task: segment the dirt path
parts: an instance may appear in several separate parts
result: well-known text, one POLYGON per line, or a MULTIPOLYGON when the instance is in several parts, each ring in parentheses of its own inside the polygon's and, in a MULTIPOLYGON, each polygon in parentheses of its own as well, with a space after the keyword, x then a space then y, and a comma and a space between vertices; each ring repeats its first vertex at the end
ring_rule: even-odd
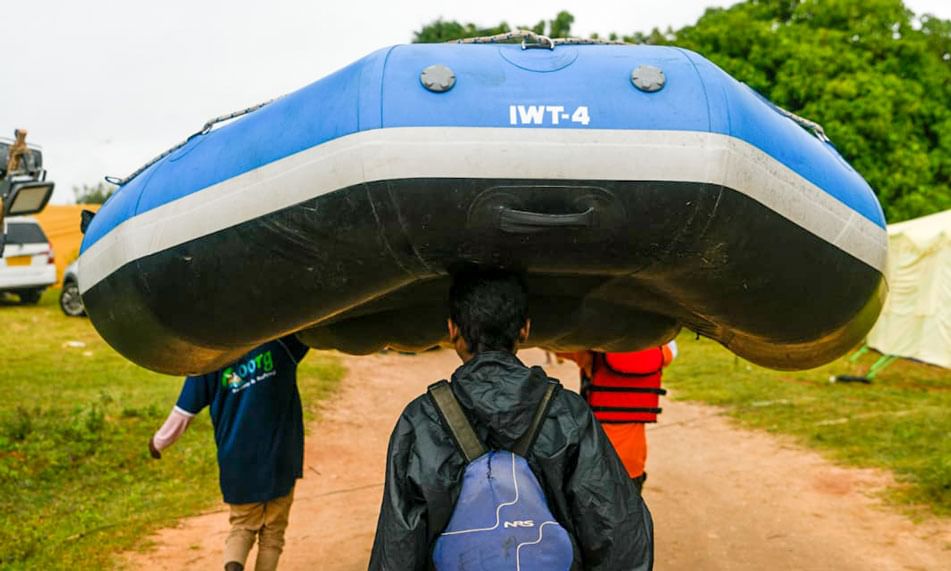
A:
MULTIPOLYGON (((737 430, 712 408, 667 401, 661 424, 649 428, 651 452, 645 497, 655 517, 657 570, 703 569, 950 569, 951 556, 951 524, 940 522, 916 526, 903 517, 882 509, 869 497, 888 483, 888 476, 876 471, 838 468, 809 452, 767 435, 737 430)), ((285 570, 365 570, 379 507, 387 441, 398 414, 409 400, 420 394, 430 382, 449 376, 459 362, 452 351, 437 351, 414 357, 391 354, 345 359, 349 374, 340 393, 327 403, 322 420, 312 428, 307 441, 304 478, 298 485, 281 568, 285 570)), ((222 510, 191 518, 155 535, 155 549, 125 557, 132 569, 220 569, 221 550, 227 529, 227 512, 222 510)), ((568 364, 548 367, 551 374, 576 389, 576 369, 568 364)), ((543 364, 543 353, 533 350, 519 354, 527 364, 543 364)))

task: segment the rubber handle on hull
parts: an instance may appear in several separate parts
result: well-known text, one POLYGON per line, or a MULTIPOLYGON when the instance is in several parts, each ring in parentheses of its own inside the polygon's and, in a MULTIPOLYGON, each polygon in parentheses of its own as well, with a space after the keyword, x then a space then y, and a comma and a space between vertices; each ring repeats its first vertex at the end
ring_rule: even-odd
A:
POLYGON ((539 232, 552 229, 582 229, 594 227, 596 222, 595 207, 589 207, 585 212, 565 214, 550 214, 517 210, 506 207, 500 207, 499 227, 503 232, 525 234, 539 232))

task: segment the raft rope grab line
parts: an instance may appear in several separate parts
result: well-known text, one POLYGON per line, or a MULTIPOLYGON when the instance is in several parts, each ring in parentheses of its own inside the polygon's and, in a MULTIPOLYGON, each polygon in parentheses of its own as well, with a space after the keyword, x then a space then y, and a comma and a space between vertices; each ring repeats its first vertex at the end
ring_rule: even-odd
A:
POLYGON ((770 102, 770 105, 780 114, 788 118, 801 127, 809 131, 818 139, 824 143, 831 143, 830 139, 826 134, 823 127, 818 123, 802 117, 770 102))
POLYGON ((773 102, 767 98, 758 91, 745 83, 741 82, 742 85, 779 114, 789 119, 804 129, 810 132, 819 140, 824 143, 832 144, 830 139, 825 132, 821 124, 802 117, 783 108, 773 102))
POLYGON ((515 30, 509 32, 488 36, 483 36, 451 40, 445 43, 466 44, 480 44, 501 43, 513 40, 521 40, 521 49, 544 48, 552 50, 559 45, 627 45, 625 41, 579 38, 575 37, 563 38, 553 38, 527 30, 515 30))
POLYGON ((259 110, 279 98, 274 98, 259 104, 237 111, 216 117, 209 120, 203 125, 202 129, 189 136, 184 140, 151 160, 128 176, 122 179, 110 176, 105 177, 106 182, 119 186, 123 186, 153 165, 186 145, 195 137, 208 134, 216 124, 231 120, 253 112, 259 110))

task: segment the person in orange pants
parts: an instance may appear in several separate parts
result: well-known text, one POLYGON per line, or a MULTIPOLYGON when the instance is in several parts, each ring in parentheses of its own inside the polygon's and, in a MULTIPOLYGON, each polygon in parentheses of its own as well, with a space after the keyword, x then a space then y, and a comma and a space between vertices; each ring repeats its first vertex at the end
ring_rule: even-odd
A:
POLYGON ((659 396, 667 393, 661 386, 662 370, 677 356, 677 346, 675 340, 665 345, 640 351, 623 353, 606 353, 594 351, 585 351, 570 353, 558 353, 558 357, 570 359, 578 364, 581 377, 581 393, 592 409, 637 488, 640 492, 646 479, 645 467, 647 455, 646 424, 656 422, 657 415, 663 411, 659 406, 659 396))

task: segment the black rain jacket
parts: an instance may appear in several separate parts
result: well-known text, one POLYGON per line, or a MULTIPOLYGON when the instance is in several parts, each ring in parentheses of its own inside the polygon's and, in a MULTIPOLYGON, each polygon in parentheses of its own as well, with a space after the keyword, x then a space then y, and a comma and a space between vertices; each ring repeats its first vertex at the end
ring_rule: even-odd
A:
MULTIPOLYGON (((652 569, 653 537, 651 516, 606 436, 584 400, 571 390, 557 390, 546 418, 527 459, 544 490, 551 511, 571 537, 574 550, 573 570, 587 569, 612 571, 652 569)), ((401 414, 389 442, 384 493, 369 570, 403 571, 432 569, 432 550, 436 539, 448 523, 460 491, 465 464, 428 394, 413 400, 401 414)), ((541 367, 526 368, 514 354, 503 352, 482 352, 454 372, 450 386, 480 438, 491 449, 510 449, 529 426, 548 377, 541 367)))

